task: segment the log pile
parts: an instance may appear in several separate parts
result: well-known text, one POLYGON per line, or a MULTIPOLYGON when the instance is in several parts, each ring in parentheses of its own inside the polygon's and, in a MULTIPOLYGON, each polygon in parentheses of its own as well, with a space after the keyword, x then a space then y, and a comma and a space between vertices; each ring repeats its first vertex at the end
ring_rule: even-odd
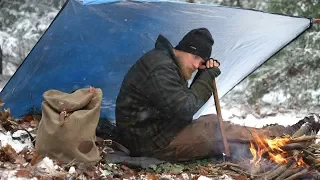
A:
POLYGON ((320 144, 315 141, 320 138, 316 133, 311 131, 311 123, 306 123, 301 126, 299 130, 295 132, 291 137, 287 135, 277 139, 280 140, 285 140, 285 144, 278 148, 273 148, 266 146, 267 148, 260 148, 260 152, 261 158, 258 162, 257 158, 253 163, 252 159, 250 162, 246 161, 239 163, 235 164, 231 163, 223 163, 217 166, 222 167, 222 166, 226 169, 232 170, 246 177, 246 179, 277 180, 284 180, 307 179, 320 179, 320 144), (274 160, 277 159, 278 161, 274 160))

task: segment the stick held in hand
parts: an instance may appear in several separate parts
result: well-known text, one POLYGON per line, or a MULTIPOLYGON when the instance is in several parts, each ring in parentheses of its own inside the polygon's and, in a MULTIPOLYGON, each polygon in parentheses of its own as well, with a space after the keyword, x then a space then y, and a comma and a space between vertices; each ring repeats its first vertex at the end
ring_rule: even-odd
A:
POLYGON ((217 89, 215 78, 212 83, 213 83, 213 87, 215 104, 218 117, 219 125, 222 138, 224 146, 226 156, 229 157, 230 157, 230 152, 225 133, 221 111, 217 89))

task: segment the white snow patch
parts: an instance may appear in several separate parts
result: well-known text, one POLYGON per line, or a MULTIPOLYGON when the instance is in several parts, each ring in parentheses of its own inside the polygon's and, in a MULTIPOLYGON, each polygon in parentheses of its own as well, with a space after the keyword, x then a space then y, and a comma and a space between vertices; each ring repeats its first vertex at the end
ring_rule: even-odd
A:
POLYGON ((255 127, 259 128, 265 126, 263 125, 272 124, 277 124, 285 126, 292 125, 296 123, 300 120, 302 119, 301 116, 296 114, 292 112, 286 113, 278 113, 274 116, 269 116, 262 118, 257 117, 251 114, 246 114, 245 116, 245 113, 236 108, 231 108, 233 109, 222 109, 222 117, 223 117, 225 121, 229 121, 235 124, 237 124, 250 127, 255 127))
POLYGON ((284 90, 280 90, 278 91, 273 91, 267 94, 266 94, 262 97, 262 101, 270 104, 275 104, 284 103, 289 97, 290 99, 290 95, 286 95, 283 91, 284 90))
POLYGON ((17 171, 18 170, 7 170, 5 171, 1 171, 0 174, 1 180, 3 179, 10 180, 37 180, 37 178, 36 177, 32 178, 19 178, 15 176, 15 175, 17 171))
POLYGON ((74 174, 76 172, 75 167, 71 166, 69 169, 68 173, 70 174, 74 174))
POLYGON ((42 168, 45 172, 49 173, 57 171, 56 170, 56 168, 52 160, 47 157, 45 157, 42 161, 37 164, 37 167, 42 168))
POLYGON ((200 180, 212 180, 212 178, 209 178, 205 176, 201 176, 197 179, 200 180))
POLYGON ((2 148, 3 147, 7 145, 7 144, 11 145, 14 150, 18 153, 22 151, 25 147, 30 146, 32 146, 32 144, 30 140, 30 139, 25 141, 25 143, 23 143, 17 140, 13 140, 10 132, 6 132, 8 133, 0 133, 0 139, 2 148))

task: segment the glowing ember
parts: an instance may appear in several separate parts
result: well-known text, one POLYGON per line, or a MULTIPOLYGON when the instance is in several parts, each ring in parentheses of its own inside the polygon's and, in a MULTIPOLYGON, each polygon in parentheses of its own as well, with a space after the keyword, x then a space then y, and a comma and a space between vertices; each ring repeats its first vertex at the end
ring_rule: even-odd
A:
POLYGON ((298 160, 296 160, 297 162, 297 166, 309 167, 309 165, 307 165, 303 160, 301 156, 298 160))

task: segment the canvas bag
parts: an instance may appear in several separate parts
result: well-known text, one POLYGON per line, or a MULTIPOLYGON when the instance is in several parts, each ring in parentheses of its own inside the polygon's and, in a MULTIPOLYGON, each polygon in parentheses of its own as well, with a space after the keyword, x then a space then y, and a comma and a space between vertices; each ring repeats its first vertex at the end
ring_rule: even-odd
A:
POLYGON ((91 87, 77 90, 72 93, 66 93, 56 90, 48 90, 43 95, 45 101, 42 102, 42 117, 37 132, 35 148, 39 154, 45 156, 58 160, 62 163, 67 163, 71 162, 78 163, 93 163, 98 162, 101 158, 98 148, 95 143, 97 139, 96 134, 96 129, 99 121, 100 113, 100 109, 102 98, 102 90, 98 88, 94 89, 91 87))

